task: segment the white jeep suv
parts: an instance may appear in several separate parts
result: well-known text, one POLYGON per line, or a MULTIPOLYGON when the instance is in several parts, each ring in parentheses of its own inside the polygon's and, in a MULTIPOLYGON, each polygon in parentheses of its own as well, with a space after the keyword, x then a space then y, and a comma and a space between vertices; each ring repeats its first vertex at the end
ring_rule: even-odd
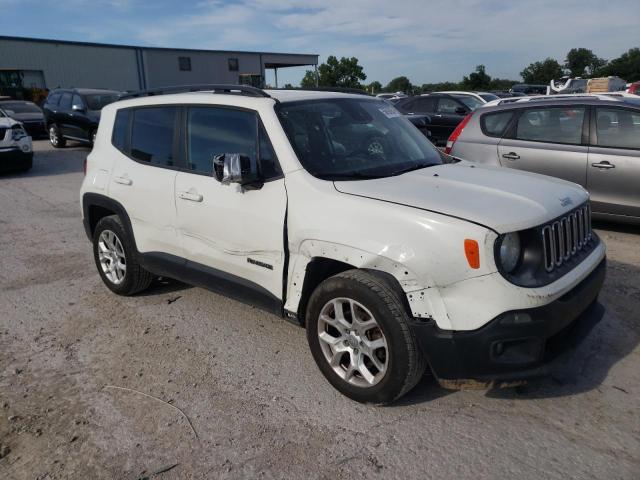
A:
POLYGON ((131 295, 148 288, 155 276, 165 276, 219 292, 262 307, 306 327, 310 350, 320 370, 334 387, 357 402, 389 403, 412 389, 428 366, 443 386, 507 384, 543 372, 556 338, 583 319, 589 306, 595 302, 604 279, 605 246, 591 229, 588 193, 578 185, 530 173, 480 166, 443 155, 388 102, 364 95, 294 90, 261 90, 241 85, 177 88, 136 93, 103 109, 94 149, 88 157, 81 198, 85 230, 92 242, 97 268, 106 286, 119 295, 131 295))

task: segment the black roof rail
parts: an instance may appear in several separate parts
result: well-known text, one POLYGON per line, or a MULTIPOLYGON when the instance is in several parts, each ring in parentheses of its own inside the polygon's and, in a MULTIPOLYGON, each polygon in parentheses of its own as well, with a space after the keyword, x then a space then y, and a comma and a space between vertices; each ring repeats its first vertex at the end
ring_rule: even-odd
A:
POLYGON ((190 92, 201 92, 203 91, 215 93, 221 93, 241 95, 253 97, 273 98, 261 89, 246 85, 222 84, 196 84, 194 85, 184 85, 170 86, 127 93, 121 96, 120 99, 126 99, 143 97, 190 92))
POLYGON ((270 88, 269 90, 299 91, 313 91, 328 92, 345 93, 358 94, 363 95, 370 96, 370 94, 363 90, 355 88, 339 87, 294 87, 290 88, 270 88))

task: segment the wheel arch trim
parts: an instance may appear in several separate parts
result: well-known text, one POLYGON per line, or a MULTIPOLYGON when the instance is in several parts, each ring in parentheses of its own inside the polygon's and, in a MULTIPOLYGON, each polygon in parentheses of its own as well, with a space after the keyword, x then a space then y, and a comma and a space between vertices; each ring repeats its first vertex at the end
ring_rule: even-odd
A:
POLYGON ((432 289, 422 283, 417 275, 401 263, 383 255, 369 252, 350 246, 319 240, 305 240, 299 246, 296 252, 291 254, 288 272, 288 283, 285 310, 287 317, 297 317, 299 322, 303 324, 306 307, 305 298, 311 293, 305 290, 309 286, 306 282, 310 266, 316 261, 323 259, 339 263, 351 268, 364 269, 385 273, 397 282, 397 286, 406 296, 412 315, 419 318, 431 318, 433 310, 437 311, 442 307, 432 305, 433 300, 438 300, 438 295, 425 295, 426 291, 432 289))
POLYGON ((91 242, 93 239, 93 232, 97 222, 92 220, 91 211, 91 207, 98 207, 112 211, 120 217, 135 249, 136 254, 139 254, 133 233, 131 221, 129 216, 124 206, 117 201, 111 198, 101 194, 90 192, 83 194, 82 201, 83 223, 88 238, 91 242))

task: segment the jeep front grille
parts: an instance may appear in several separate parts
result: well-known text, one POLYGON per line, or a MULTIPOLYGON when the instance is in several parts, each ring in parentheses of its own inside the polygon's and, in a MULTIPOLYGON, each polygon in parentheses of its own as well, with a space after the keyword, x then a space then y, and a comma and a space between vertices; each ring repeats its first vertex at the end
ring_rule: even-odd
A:
POLYGON ((581 250, 587 247, 592 238, 591 217, 591 213, 589 205, 585 204, 567 215, 544 226, 542 230, 542 237, 545 271, 550 272, 559 267, 564 263, 568 261, 581 250))

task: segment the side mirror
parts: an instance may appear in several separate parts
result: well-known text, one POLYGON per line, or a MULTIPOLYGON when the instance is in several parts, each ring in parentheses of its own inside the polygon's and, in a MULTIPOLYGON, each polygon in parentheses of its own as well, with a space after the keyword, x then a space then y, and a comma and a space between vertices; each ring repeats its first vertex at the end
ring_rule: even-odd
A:
POLYGON ((75 104, 76 105, 72 105, 72 110, 78 112, 84 112, 85 110, 85 108, 83 106, 75 104))
POLYGON ((461 115, 465 115, 468 113, 467 109, 466 109, 462 107, 458 107, 455 109, 455 113, 461 115))
POLYGON ((215 155, 213 161, 213 168, 215 178, 224 185, 228 185, 232 183, 236 183, 248 189, 258 189, 262 187, 262 182, 260 178, 256 161, 245 155, 237 153, 227 153, 225 154, 215 155))

